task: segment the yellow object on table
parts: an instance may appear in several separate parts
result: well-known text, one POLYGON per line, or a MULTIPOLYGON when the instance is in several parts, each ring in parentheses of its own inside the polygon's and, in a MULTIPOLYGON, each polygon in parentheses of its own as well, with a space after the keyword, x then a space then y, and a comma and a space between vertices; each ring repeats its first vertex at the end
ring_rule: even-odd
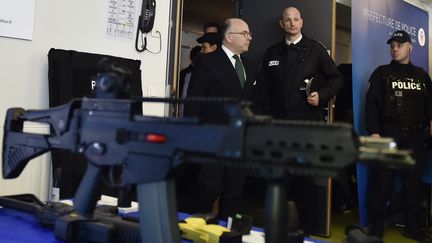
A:
POLYGON ((190 217, 186 219, 185 218, 184 222, 179 223, 179 226, 181 233, 182 238, 194 241, 196 243, 219 243, 220 236, 225 232, 230 232, 230 230, 225 227, 219 225, 211 224, 206 223, 205 219, 201 218, 190 217))

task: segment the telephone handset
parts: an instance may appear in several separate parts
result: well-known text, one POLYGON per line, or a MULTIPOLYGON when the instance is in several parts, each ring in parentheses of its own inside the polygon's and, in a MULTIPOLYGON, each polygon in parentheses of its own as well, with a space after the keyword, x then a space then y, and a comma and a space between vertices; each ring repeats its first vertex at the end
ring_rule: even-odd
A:
POLYGON ((136 45, 135 47, 138 52, 142 52, 147 49, 146 48, 147 42, 147 37, 145 36, 142 41, 143 42, 141 47, 140 49, 138 42, 140 33, 141 31, 141 36, 148 33, 152 30, 154 23, 156 7, 156 1, 154 0, 143 0, 142 4, 141 13, 138 20, 138 24, 136 36, 136 45))
POLYGON ((147 33, 151 31, 153 27, 155 15, 156 4, 155 0, 143 0, 141 12, 141 16, 140 14, 139 19, 138 27, 142 33, 147 33))

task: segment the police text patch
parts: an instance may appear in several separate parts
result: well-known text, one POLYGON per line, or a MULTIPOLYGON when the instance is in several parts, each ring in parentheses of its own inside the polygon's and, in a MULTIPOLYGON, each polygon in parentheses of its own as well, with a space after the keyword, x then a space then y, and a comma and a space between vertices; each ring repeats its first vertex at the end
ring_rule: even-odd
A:
POLYGON ((421 89, 421 85, 422 84, 418 83, 403 81, 393 81, 392 84, 392 89, 396 89, 394 88, 405 90, 423 90, 421 89))
POLYGON ((270 60, 268 66, 278 66, 279 65, 279 61, 275 60, 272 60, 271 62, 270 60))

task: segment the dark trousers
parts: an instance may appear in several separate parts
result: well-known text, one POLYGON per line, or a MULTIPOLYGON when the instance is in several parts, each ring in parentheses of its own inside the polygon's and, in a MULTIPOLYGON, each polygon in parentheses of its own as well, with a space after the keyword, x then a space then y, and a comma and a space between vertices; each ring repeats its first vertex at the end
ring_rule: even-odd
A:
POLYGON ((408 149, 412 150, 412 155, 416 162, 415 166, 408 168, 394 169, 390 169, 379 167, 374 167, 369 170, 368 183, 369 192, 367 200, 367 210, 370 232, 371 235, 382 237, 384 229, 384 224, 386 215, 387 203, 391 197, 395 187, 395 177, 400 175, 402 184, 401 192, 402 194, 406 220, 406 229, 417 228, 419 224, 420 203, 422 187, 422 178, 425 162, 424 136, 423 131, 406 131, 394 129, 386 131, 382 136, 387 136, 394 137, 398 145, 398 149, 408 149))
POLYGON ((236 213, 242 213, 242 205, 243 199, 242 194, 247 172, 241 169, 219 165, 206 164, 202 166, 197 175, 198 187, 196 194, 197 198, 196 203, 196 213, 208 213, 212 211, 212 207, 217 198, 219 197, 219 211, 218 216, 222 218, 234 215, 236 213))
POLYGON ((321 214, 320 210, 317 206, 325 203, 320 197, 312 177, 298 176, 289 176, 285 178, 286 182, 287 200, 295 203, 298 215, 298 228, 302 230, 307 233, 312 232, 314 227, 314 222, 320 220, 320 214, 321 214))

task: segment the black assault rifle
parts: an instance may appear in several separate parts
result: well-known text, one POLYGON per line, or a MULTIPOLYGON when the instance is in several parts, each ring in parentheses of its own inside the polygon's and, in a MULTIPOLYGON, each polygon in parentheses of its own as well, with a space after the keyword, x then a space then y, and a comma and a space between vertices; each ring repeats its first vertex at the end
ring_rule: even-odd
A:
POLYGON ((88 161, 88 166, 74 199, 74 206, 79 217, 68 215, 56 221, 55 233, 58 238, 65 239, 77 221, 92 217, 95 206, 100 194, 100 186, 103 181, 116 185, 127 185, 136 184, 139 207, 139 218, 142 242, 160 243, 179 242, 173 181, 166 175, 182 162, 213 163, 259 169, 262 175, 270 180, 268 191, 265 226, 266 242, 286 242, 287 208, 283 202, 284 195, 283 184, 280 179, 288 175, 323 176, 335 176, 340 169, 358 160, 379 162, 388 166, 412 164, 413 161, 407 152, 398 151, 390 147, 391 141, 381 140, 366 140, 375 144, 366 148, 360 147, 364 141, 355 135, 351 126, 344 124, 327 125, 322 123, 274 120, 253 115, 247 104, 228 100, 224 102, 229 119, 228 124, 206 124, 195 118, 168 118, 144 116, 140 113, 142 102, 166 102, 166 99, 114 99, 119 95, 103 96, 113 92, 124 86, 118 84, 119 79, 102 75, 98 80, 98 98, 76 99, 65 105, 45 110, 25 110, 21 108, 8 108, 4 127, 3 150, 3 178, 16 178, 30 160, 54 148, 62 149, 84 154, 88 161), (50 134, 31 134, 23 131, 25 123, 30 121, 48 124, 51 129, 50 134))

